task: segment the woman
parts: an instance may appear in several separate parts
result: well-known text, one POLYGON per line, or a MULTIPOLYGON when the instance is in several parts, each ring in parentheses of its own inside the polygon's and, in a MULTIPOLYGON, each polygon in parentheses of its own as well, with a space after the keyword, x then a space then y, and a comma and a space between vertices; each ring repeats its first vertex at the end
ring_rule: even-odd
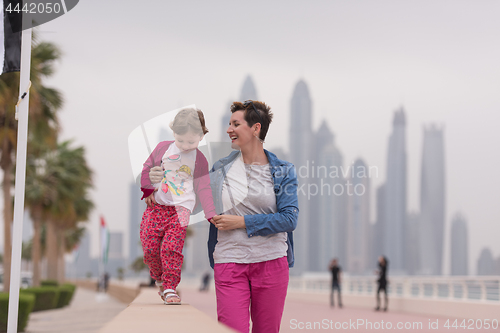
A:
POLYGON ((387 268, 388 262, 386 257, 384 256, 380 256, 378 262, 379 268, 378 272, 379 276, 377 281, 378 283, 378 287, 376 296, 377 304, 375 310, 378 311, 380 310, 380 293, 383 289, 384 295, 384 300, 385 306, 382 311, 387 311, 388 306, 387 285, 387 268))
POLYGON ((210 176, 214 202, 217 214, 212 220, 208 245, 210 262, 214 270, 214 277, 216 288, 218 320, 239 332, 249 332, 249 320, 251 315, 253 328, 251 332, 279 332, 289 278, 289 269, 294 263, 292 232, 296 227, 298 217, 297 178, 293 164, 280 160, 272 153, 262 147, 273 116, 270 109, 265 103, 256 101, 247 101, 244 103, 234 102, 231 107, 232 114, 227 132, 231 140, 234 151, 214 164, 210 176))

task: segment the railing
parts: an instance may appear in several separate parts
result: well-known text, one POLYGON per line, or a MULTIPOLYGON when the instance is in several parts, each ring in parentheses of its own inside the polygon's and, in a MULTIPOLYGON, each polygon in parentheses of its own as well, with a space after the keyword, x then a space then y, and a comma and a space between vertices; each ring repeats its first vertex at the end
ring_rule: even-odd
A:
MULTIPOLYGON (((451 277, 407 276, 389 277, 388 292, 392 297, 411 298, 436 299, 463 301, 474 301, 500 303, 500 276, 455 276, 451 277)), ((320 275, 306 275, 302 277, 290 277, 289 290, 324 293, 330 290, 331 283, 330 276, 320 275)), ((342 279, 342 292, 347 295, 374 295, 377 289, 376 277, 360 276, 344 276, 342 279)))

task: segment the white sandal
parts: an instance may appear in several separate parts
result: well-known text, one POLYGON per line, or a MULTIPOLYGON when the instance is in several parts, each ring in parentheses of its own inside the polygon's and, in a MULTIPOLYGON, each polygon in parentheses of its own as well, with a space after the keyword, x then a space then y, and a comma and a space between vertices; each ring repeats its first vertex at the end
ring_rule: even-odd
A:
POLYGON ((181 303, 181 301, 175 302, 168 302, 168 299, 174 297, 179 298, 180 301, 180 297, 176 294, 175 290, 171 289, 165 289, 163 292, 163 297, 165 306, 166 305, 180 305, 181 303))
POLYGON ((159 289, 158 295, 160 296, 163 301, 165 301, 164 294, 163 296, 164 291, 163 284, 162 286, 162 282, 161 280, 157 280, 156 282, 155 280, 155 284, 159 289))

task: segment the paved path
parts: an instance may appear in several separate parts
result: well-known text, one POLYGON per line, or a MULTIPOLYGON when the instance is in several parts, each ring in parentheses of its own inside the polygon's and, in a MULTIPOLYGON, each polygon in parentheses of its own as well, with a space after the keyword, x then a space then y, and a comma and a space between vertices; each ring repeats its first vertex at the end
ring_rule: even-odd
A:
POLYGON ((60 309, 35 312, 31 314, 29 320, 26 332, 30 333, 95 333, 116 315, 127 307, 127 304, 122 303, 106 295, 101 294, 82 288, 77 288, 72 303, 67 307, 60 309))
MULTIPOLYGON (((329 308, 327 295, 324 303, 303 300, 300 294, 289 293, 285 306, 280 332, 285 333, 302 331, 307 332, 343 331, 374 332, 398 331, 405 332, 440 332, 463 331, 458 320, 458 328, 451 327, 443 327, 448 319, 451 326, 456 318, 448 318, 410 314, 392 311, 386 312, 376 312, 370 309, 350 308, 329 308)), ((96 293, 82 288, 78 288, 71 306, 62 309, 38 312, 31 314, 26 333, 33 333, 84 333, 96 332, 128 306, 109 297, 104 298, 96 293)), ((206 314, 217 321, 215 293, 213 289, 208 292, 199 292, 195 287, 183 286, 180 289, 183 302, 188 303, 206 314)), ((487 330, 483 329, 474 331, 496 332, 500 331, 491 329, 487 330)), ((158 305, 162 302, 158 296, 158 305)))
MULTIPOLYGON (((364 332, 396 331, 405 332, 443 332, 464 331, 464 327, 460 327, 461 320, 458 320, 458 329, 453 327, 448 328, 443 327, 448 319, 450 327, 456 318, 448 318, 404 313, 391 311, 385 312, 378 312, 371 309, 351 308, 330 308, 328 304, 328 295, 325 295, 325 303, 309 302, 301 299, 300 295, 292 293, 288 295, 281 324, 280 333, 301 332, 351 331, 364 332)), ((183 287, 181 296, 183 301, 188 303, 207 314, 217 321, 215 294, 213 290, 201 293, 194 288, 183 287)), ((478 329, 474 327, 474 331, 489 332, 500 332, 500 329, 478 329)))

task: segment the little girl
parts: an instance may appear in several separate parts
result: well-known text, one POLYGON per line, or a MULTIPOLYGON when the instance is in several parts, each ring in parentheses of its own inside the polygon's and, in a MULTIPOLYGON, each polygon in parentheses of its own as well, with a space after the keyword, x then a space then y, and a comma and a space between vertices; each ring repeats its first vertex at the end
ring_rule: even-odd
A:
POLYGON ((208 163, 205 157, 197 147, 204 136, 208 132, 202 111, 193 109, 184 109, 178 112, 170 126, 174 134, 175 141, 164 141, 159 143, 144 164, 141 177, 141 189, 143 193, 143 198, 148 206, 144 212, 140 228, 140 237, 144 254, 144 263, 148 265, 151 277, 156 280, 156 284, 160 289, 160 294, 165 304, 180 304, 180 299, 175 290, 180 281, 182 263, 183 259, 182 250, 191 213, 199 200, 205 213, 205 218, 210 221, 216 214, 213 202, 208 171, 208 163), (156 166, 161 166, 163 170, 163 178, 160 183, 152 184, 149 178, 149 170, 156 166))

